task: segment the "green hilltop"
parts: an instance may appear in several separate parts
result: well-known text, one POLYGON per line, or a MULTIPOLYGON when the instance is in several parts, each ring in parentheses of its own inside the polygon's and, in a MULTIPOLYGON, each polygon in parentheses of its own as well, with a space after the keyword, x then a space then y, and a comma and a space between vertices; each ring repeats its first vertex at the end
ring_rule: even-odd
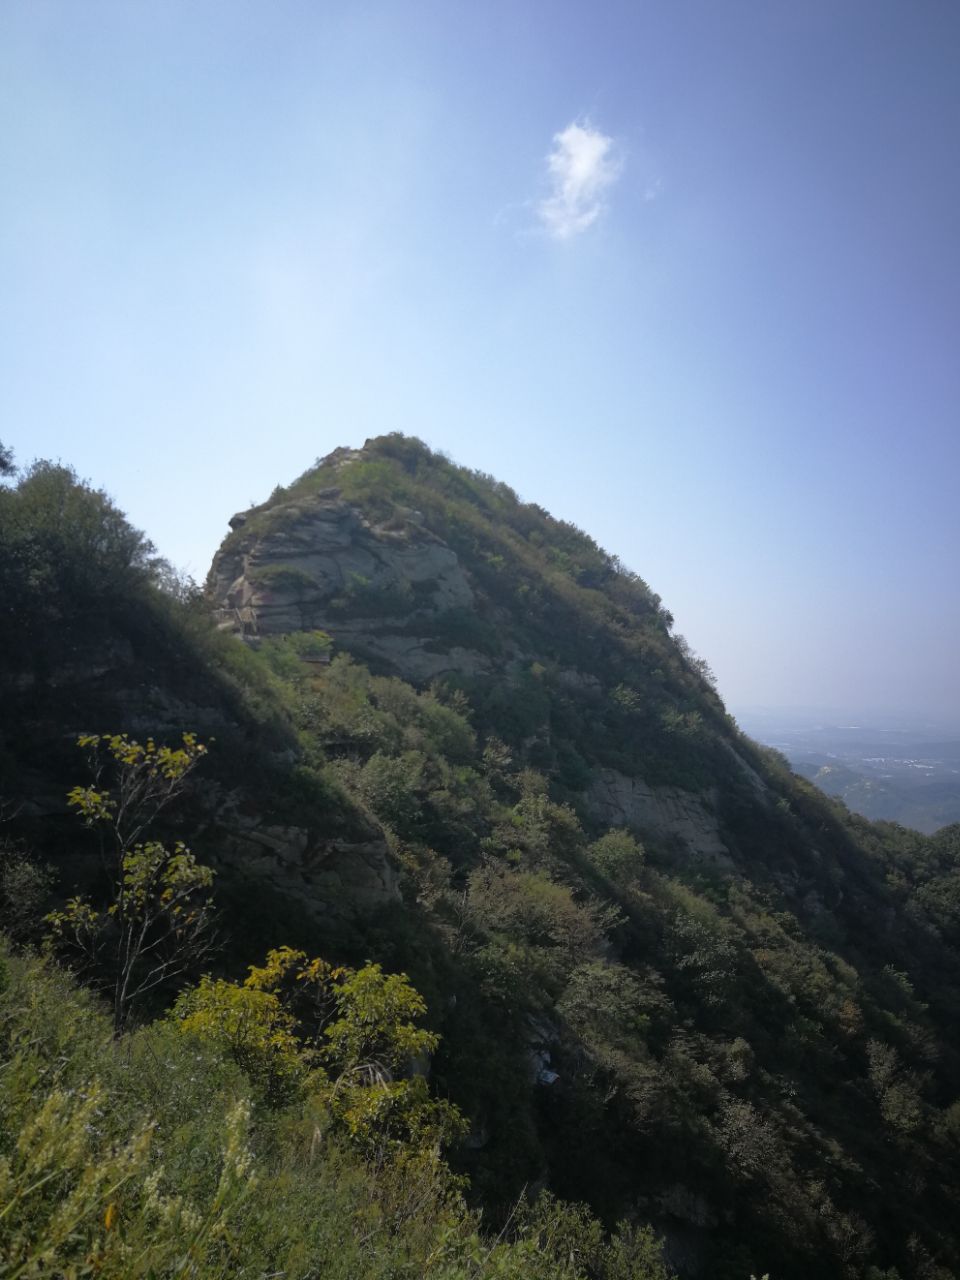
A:
MULTIPOLYGON (((203 592, 177 580, 107 498, 64 468, 41 463, 0 492, 0 781, 6 837, 0 903, 10 943, 2 1005, 0 1195, 9 1194, 9 1275, 74 1274, 89 1255, 106 1275, 392 1276, 730 1277, 944 1280, 960 1273, 955 1207, 960 1176, 960 827, 931 836, 854 817, 742 734, 656 593, 582 531, 521 500, 509 487, 395 433, 332 453, 261 505, 234 517, 203 592), (176 745, 190 731, 209 748, 150 826, 150 837, 211 867, 220 945, 160 975, 112 1037, 96 1002, 55 968, 59 961, 100 991, 116 977, 105 951, 81 965, 70 900, 80 894, 111 940, 119 917, 95 828, 116 832, 116 810, 67 805, 67 791, 90 783, 77 736, 113 734, 176 745), (83 1186, 82 1160, 50 1177, 81 1225, 54 1240, 54 1211, 28 1213, 16 1133, 83 1130, 72 1092, 93 1082, 117 1102, 112 1150, 156 1126, 112 1199, 83 1186), (175 1197, 196 1225, 194 1270, 176 1271, 168 1231, 175 1197), (248 982, 247 971, 284 946, 305 957, 248 982), (296 995, 316 979, 320 993, 310 1007, 296 995), (137 1243, 120 1250, 116 1215, 137 1243), (378 1027, 375 1052, 355 1028, 378 1027), (265 1037, 240 1043, 240 1024, 265 1037)), ((102 776, 113 797, 149 758, 120 743, 102 776)))

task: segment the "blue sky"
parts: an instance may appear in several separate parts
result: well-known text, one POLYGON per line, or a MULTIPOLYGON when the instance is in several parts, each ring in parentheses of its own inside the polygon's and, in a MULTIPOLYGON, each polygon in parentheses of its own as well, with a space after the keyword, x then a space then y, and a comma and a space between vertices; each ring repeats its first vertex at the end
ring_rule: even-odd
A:
POLYGON ((0 434, 21 460, 58 456, 107 489, 168 557, 202 579, 229 517, 333 448, 393 429, 413 433, 584 528, 646 578, 675 614, 678 628, 713 665, 728 704, 897 710, 960 719, 960 519, 957 496, 960 461, 960 11, 951 0, 753 0, 580 3, 233 0, 5 2, 0 20, 0 434))

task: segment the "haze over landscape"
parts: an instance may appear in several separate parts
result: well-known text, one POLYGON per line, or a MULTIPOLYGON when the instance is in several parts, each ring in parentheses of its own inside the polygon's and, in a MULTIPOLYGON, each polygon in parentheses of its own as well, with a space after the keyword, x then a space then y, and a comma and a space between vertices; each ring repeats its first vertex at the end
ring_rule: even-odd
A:
POLYGON ((11 0, 0 10, 0 271, 0 421, 19 462, 60 457, 103 486, 170 560, 202 578, 233 512, 261 500, 335 446, 398 429, 511 482, 523 497, 584 528, 659 591, 691 644, 710 661, 729 707, 853 708, 858 714, 960 723, 958 544, 960 226, 958 12, 953 6, 884 3, 578 4, 74 4, 11 0))

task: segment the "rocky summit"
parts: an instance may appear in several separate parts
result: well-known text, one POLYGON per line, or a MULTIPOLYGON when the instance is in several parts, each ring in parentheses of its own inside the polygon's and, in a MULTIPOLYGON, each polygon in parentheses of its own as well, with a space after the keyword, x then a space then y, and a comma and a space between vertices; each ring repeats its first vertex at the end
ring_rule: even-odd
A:
MULTIPOLYGON (((360 648, 404 678, 424 681, 449 671, 473 672, 490 668, 482 654, 454 645, 442 650, 434 641, 435 623, 461 610, 471 610, 476 600, 469 579, 454 550, 426 528, 420 512, 398 508, 383 522, 368 519, 360 505, 345 500, 340 489, 332 486, 300 499, 274 503, 256 519, 240 513, 230 521, 234 533, 214 559, 208 587, 220 605, 216 615, 219 625, 250 638, 322 628, 347 647, 360 648)), ((322 465, 337 471, 366 459, 363 451, 352 451, 343 456, 335 454, 322 465)))
MULTIPOLYGON (((256 645, 262 637, 322 631, 339 647, 384 671, 420 685, 444 676, 516 682, 534 662, 546 663, 571 704, 597 705, 604 697, 597 675, 558 665, 556 645, 529 642, 513 625, 511 603, 477 569, 475 558, 458 552, 445 538, 445 521, 433 528, 424 513, 393 500, 386 511, 378 494, 373 510, 356 491, 356 478, 382 460, 390 442, 372 441, 360 450, 340 449, 318 462, 308 477, 264 506, 231 518, 231 533, 213 561, 208 583, 218 626, 256 645), (475 628, 479 644, 456 643, 458 629, 466 635, 475 628), (320 483, 334 477, 341 484, 320 483)), ((681 787, 651 785, 638 775, 600 768, 584 792, 583 804, 596 819, 612 826, 630 826, 648 836, 672 842, 703 858, 725 858, 730 853, 720 834, 715 787, 688 791, 681 787)), ((486 564, 504 564, 502 553, 484 553, 486 564)), ((531 507, 546 528, 563 526, 531 507)), ((740 769, 751 772, 738 753, 730 752, 740 769)))

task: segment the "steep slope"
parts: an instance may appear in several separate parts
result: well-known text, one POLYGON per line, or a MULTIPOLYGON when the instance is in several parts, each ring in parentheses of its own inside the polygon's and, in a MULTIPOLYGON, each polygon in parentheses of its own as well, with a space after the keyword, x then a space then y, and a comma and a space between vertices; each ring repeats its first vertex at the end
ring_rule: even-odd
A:
POLYGON ((189 728, 216 738, 197 794, 174 815, 175 831, 218 868, 217 889, 232 941, 220 964, 235 975, 281 941, 351 965, 371 960, 410 974, 443 1041, 429 1068, 432 1089, 462 1106, 472 1130, 453 1156, 492 1229, 513 1220, 518 1195, 545 1187, 590 1205, 607 1222, 653 1223, 683 1276, 945 1280, 960 1267, 954 1208, 959 1190, 960 828, 927 837, 852 817, 740 734, 655 593, 580 531, 521 501, 503 484, 457 467, 415 441, 390 435, 329 456, 263 505, 236 517, 211 573, 207 600, 159 589, 163 571, 109 501, 60 468, 40 468, 0 495, 1 786, 10 832, 59 862, 61 897, 96 874, 96 855, 65 810, 63 792, 79 779, 75 733, 106 728, 168 739, 189 728))
POLYGON ((299 689, 299 720, 344 786, 386 825, 403 866, 407 912, 380 935, 380 945, 431 993, 446 1040, 434 1077, 474 1118, 463 1161, 488 1207, 541 1179, 607 1214, 638 1213, 666 1233, 674 1262, 689 1274, 861 1275, 895 1263, 904 1275, 948 1275, 959 1260, 949 1209, 958 1181, 956 1022, 960 969, 951 938, 957 841, 934 853, 918 835, 858 823, 789 773, 784 761, 741 736, 655 593, 579 530, 555 520, 493 479, 457 468, 416 441, 390 435, 332 454, 261 506, 236 517, 208 581, 219 621, 299 689))
POLYGON ((0 819, 16 815, 11 830, 60 867, 66 890, 96 877, 100 863, 95 844, 82 838, 65 801, 69 788, 84 780, 84 760, 75 743, 82 732, 122 732, 169 741, 189 729, 215 744, 190 808, 177 813, 177 835, 199 836, 203 858, 221 870, 222 900, 232 899, 236 918, 276 941, 270 918, 341 919, 398 898, 396 871, 380 828, 342 793, 322 783, 291 724, 284 689, 241 648, 212 632, 201 600, 172 594, 149 542, 129 526, 105 494, 80 483, 68 468, 39 463, 14 489, 0 490, 0 781, 0 819))
POLYGON ((250 639, 319 628, 370 668, 422 685, 445 676, 488 707, 489 722, 512 741, 523 742, 526 761, 554 773, 560 786, 582 791, 586 765, 597 765, 585 802, 607 823, 629 822, 709 858, 726 854, 715 816, 717 777, 728 775, 759 798, 765 785, 734 749, 732 730, 713 691, 701 678, 705 666, 669 637, 670 617, 644 583, 600 550, 586 535, 519 501, 506 486, 458 470, 413 442, 388 436, 359 450, 338 450, 265 506, 232 518, 233 532, 215 558, 208 585, 219 605, 218 622, 250 639))

